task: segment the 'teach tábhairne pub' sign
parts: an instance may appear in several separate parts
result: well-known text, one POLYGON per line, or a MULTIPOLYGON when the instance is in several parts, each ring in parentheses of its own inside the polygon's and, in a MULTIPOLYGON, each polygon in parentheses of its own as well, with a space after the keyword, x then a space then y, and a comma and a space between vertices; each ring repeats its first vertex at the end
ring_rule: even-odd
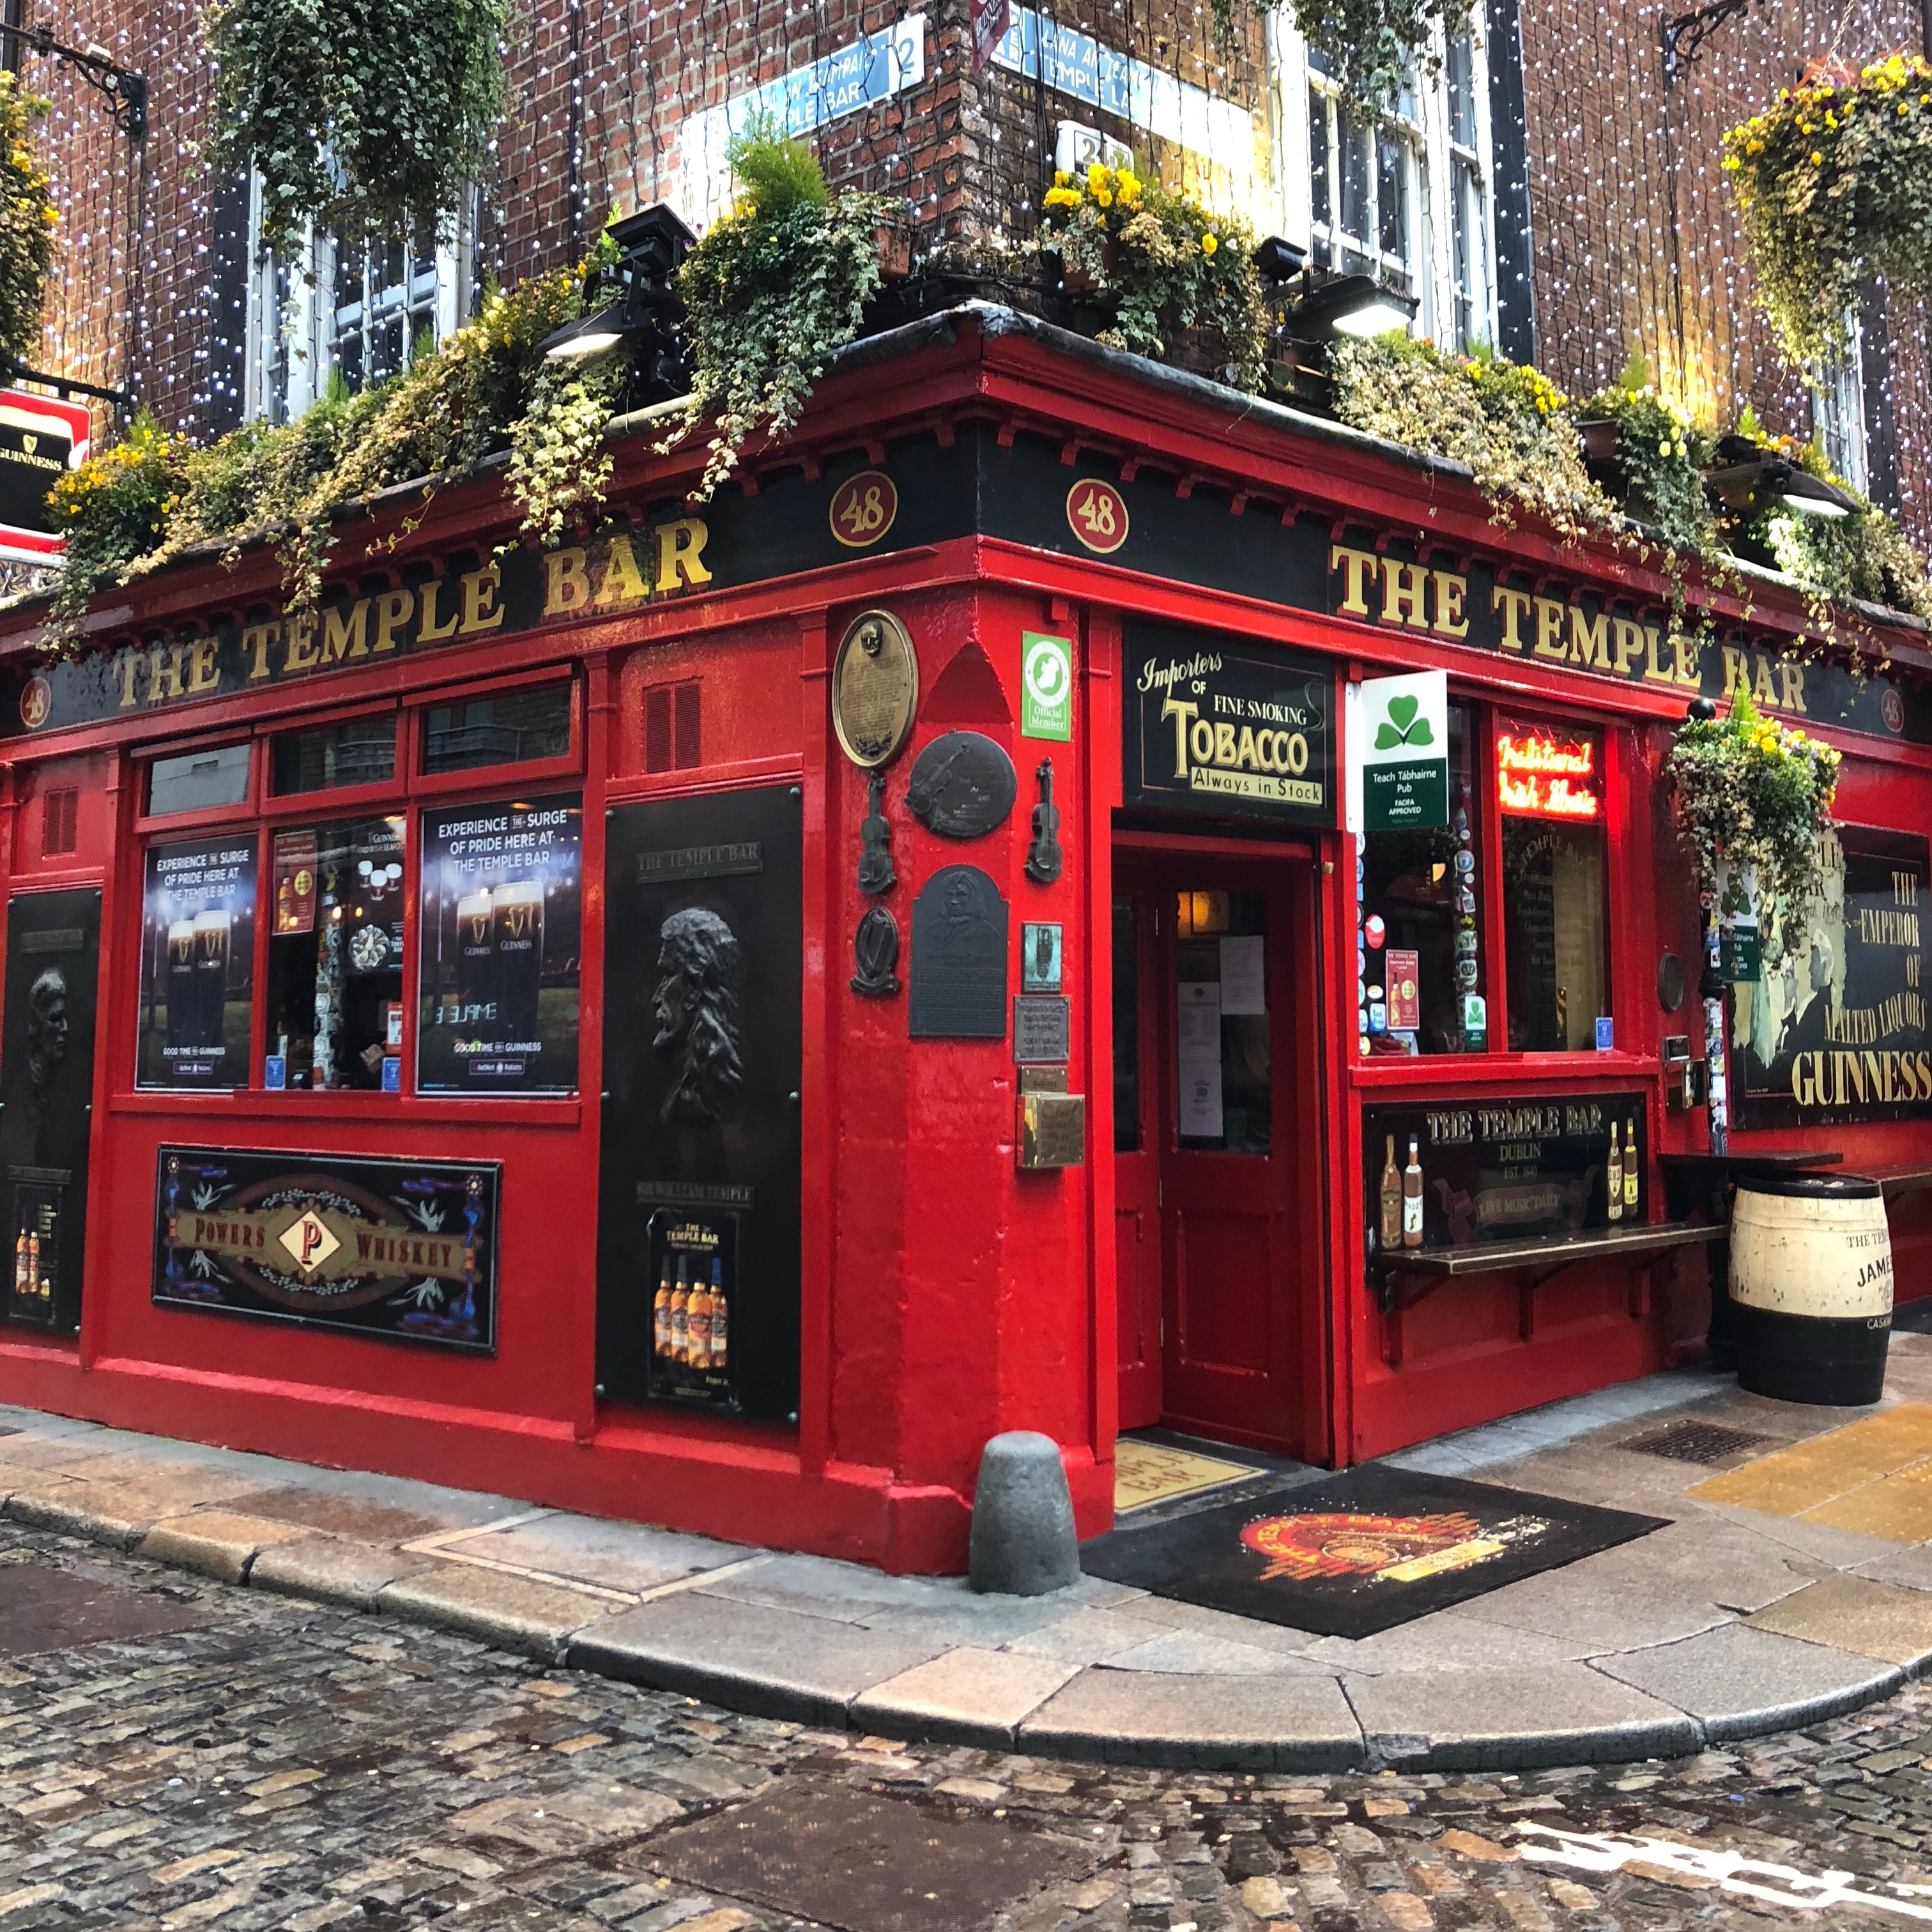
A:
POLYGON ((19 695, 17 727, 34 730, 128 716, 392 660, 397 656, 578 620, 618 615, 710 585, 710 527, 703 518, 682 516, 640 526, 609 530, 591 542, 536 554, 520 549, 473 568, 409 573, 404 583, 326 602, 310 614, 261 610, 196 636, 134 645, 44 667, 28 676, 19 695))
POLYGON ((1337 807, 1333 736, 1334 676, 1330 666, 1288 652, 1240 648, 1206 634, 1149 630, 1129 633, 1123 705, 1125 800, 1129 806, 1249 816, 1325 828, 1336 824, 1337 807))

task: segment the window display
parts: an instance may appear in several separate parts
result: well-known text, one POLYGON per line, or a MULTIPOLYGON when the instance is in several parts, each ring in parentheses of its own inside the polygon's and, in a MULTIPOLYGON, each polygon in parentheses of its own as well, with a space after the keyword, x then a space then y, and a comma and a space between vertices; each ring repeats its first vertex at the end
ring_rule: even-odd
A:
POLYGON ((1360 1037, 1364 1054, 1437 1054, 1484 1051, 1488 1043, 1480 938, 1480 808, 1474 783, 1471 713, 1467 705, 1452 704, 1448 711, 1448 825, 1368 831, 1360 839, 1358 867, 1360 918, 1358 953, 1360 1037))
POLYGON ((1565 724, 1522 721, 1499 714, 1496 724, 1496 778, 1502 818, 1508 1046, 1516 1052, 1594 1050, 1599 1042, 1598 1020, 1610 1017, 1607 956, 1606 859, 1602 734, 1565 724))
POLYGON ((580 794, 524 801, 463 804, 426 813, 423 818, 422 967, 417 1058, 417 1090, 424 1093, 566 1094, 576 1088, 580 940, 580 794))
POLYGON ((256 834, 244 830, 200 840, 155 844, 146 853, 136 1084, 144 1088, 220 1089, 246 1085, 251 1013, 256 866, 256 834))
POLYGON ((268 1030, 262 1084, 272 1089, 398 1090, 400 1063, 404 937, 404 820, 398 815, 278 832, 272 842, 274 898, 269 947, 268 1030))

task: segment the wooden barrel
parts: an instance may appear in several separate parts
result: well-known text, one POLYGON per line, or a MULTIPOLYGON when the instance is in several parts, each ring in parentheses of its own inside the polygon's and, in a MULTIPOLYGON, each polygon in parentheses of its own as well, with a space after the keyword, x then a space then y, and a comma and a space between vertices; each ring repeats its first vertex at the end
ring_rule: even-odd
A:
POLYGON ((1752 1392, 1788 1401, 1843 1406, 1875 1403, 1882 1391, 1892 1310, 1892 1261, 1882 1189, 1878 1182, 1855 1175, 1798 1174, 1754 1177, 1736 1184, 1730 1233, 1730 1274, 1740 1387, 1752 1392))

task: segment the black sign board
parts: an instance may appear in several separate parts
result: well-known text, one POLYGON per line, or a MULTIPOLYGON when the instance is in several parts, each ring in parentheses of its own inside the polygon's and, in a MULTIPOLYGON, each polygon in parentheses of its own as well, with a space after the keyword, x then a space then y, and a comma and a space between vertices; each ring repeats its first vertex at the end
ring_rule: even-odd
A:
POLYGON ((1009 908, 991 876, 975 866, 959 865, 943 868, 929 879, 914 904, 908 1031, 913 1038, 1005 1038, 1006 1027, 1009 908))
POLYGON ((945 732, 926 746, 914 764, 905 796, 908 810, 931 832, 950 838, 966 839, 982 836, 1004 820, 1015 802, 1018 782, 1012 760, 1003 747, 985 734, 964 730, 945 732))
POLYGON ((1069 1000, 1064 995, 1028 994, 1016 996, 1013 1000, 1013 1058, 1021 1065, 1064 1064, 1070 1059, 1070 1012, 1069 1000))
POLYGON ((418 1091, 440 1094, 563 1094, 577 1088, 581 920, 580 794, 466 805, 425 812, 422 842, 420 999, 417 1047, 418 1091))
POLYGON ((604 1101, 598 1246, 598 1381, 614 1398, 673 1400, 779 1421, 796 1418, 799 1354, 801 1022, 802 980, 802 803, 796 789, 778 788, 638 803, 616 808, 608 820, 604 1101))
POLYGON ((494 1353, 500 1170, 497 1164, 353 1159, 291 1152, 234 1151, 164 1144, 158 1151, 151 1298, 156 1306, 263 1317, 487 1354, 494 1353))
POLYGON ((13 1273, 0 1306, 12 1318, 68 1331, 78 1326, 93 1076, 100 892, 98 886, 13 895, 8 903, 4 1034, 0 1036, 0 1206, 13 1246, 13 1273))
POLYGON ((1751 1126, 1905 1118, 1932 1113, 1932 1036, 1927 1006, 1932 963, 1924 923, 1932 912, 1926 838, 1844 826, 1826 844, 1824 895, 1813 904, 1793 944, 1777 950, 1762 942, 1756 972, 1733 989, 1732 1044, 1742 1080, 1744 1118, 1751 1126))
POLYGON ((1648 1148, 1642 1095, 1630 1093, 1572 1096, 1538 1096, 1364 1109, 1364 1154, 1368 1252, 1381 1252, 1381 1202, 1391 1162, 1398 1192, 1413 1139, 1423 1183, 1424 1247, 1461 1247, 1546 1235, 1566 1235, 1642 1219, 1648 1211, 1642 1185, 1648 1148), (1623 1184, 1624 1152, 1634 1136, 1637 1149, 1636 1199, 1623 1184), (1608 1184, 1614 1133, 1620 1186, 1613 1216, 1608 1184))
POLYGON ((1234 644, 1211 634, 1135 628, 1126 635, 1123 701, 1124 800, 1128 806, 1264 818, 1280 823, 1329 827, 1339 820, 1333 725, 1333 667, 1314 658, 1234 644))
POLYGON ((256 846, 253 833, 238 830, 194 841, 153 845, 146 854, 137 1085, 164 1088, 230 1088, 247 1085, 252 996, 256 887, 256 846))

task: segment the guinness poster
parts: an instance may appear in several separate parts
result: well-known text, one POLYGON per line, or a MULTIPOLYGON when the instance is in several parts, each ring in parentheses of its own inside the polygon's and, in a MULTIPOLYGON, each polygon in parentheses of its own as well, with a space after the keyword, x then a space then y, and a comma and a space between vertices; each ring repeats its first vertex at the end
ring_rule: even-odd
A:
POLYGON ((598 1380, 613 1399, 668 1402, 783 1423, 796 1420, 799 1363, 802 958, 802 802, 796 787, 778 787, 622 805, 608 820, 605 1000, 598 1286, 598 1380))
POLYGON ((422 1094, 562 1094, 577 1088, 581 921, 581 794, 458 806, 424 814, 417 1090, 422 1094))
POLYGON ((256 1316, 490 1354, 494 1352, 495 1268, 500 1168, 496 1164, 362 1160, 281 1152, 237 1152, 164 1144, 158 1154, 152 1284, 154 1305, 256 1316))
POLYGON ((146 852, 136 1084, 144 1088, 215 1089, 246 1086, 250 1038, 256 907, 256 848, 254 832, 242 830, 196 841, 156 844, 146 852))
POLYGON ((1131 806, 1264 818, 1282 824, 1330 828, 1339 820, 1333 736, 1334 672, 1330 664, 1293 654, 1237 646, 1212 634, 1136 629, 1127 634, 1123 706, 1125 802, 1131 806))
POLYGON ((1880 1120, 1932 1114, 1932 1040, 1927 1012, 1928 843, 1924 837, 1842 826, 1826 841, 1824 892, 1810 906, 1796 942, 1762 962, 1757 978, 1734 988, 1732 1047, 1740 1068, 1747 1124, 1763 1127, 1819 1120, 1880 1120))

